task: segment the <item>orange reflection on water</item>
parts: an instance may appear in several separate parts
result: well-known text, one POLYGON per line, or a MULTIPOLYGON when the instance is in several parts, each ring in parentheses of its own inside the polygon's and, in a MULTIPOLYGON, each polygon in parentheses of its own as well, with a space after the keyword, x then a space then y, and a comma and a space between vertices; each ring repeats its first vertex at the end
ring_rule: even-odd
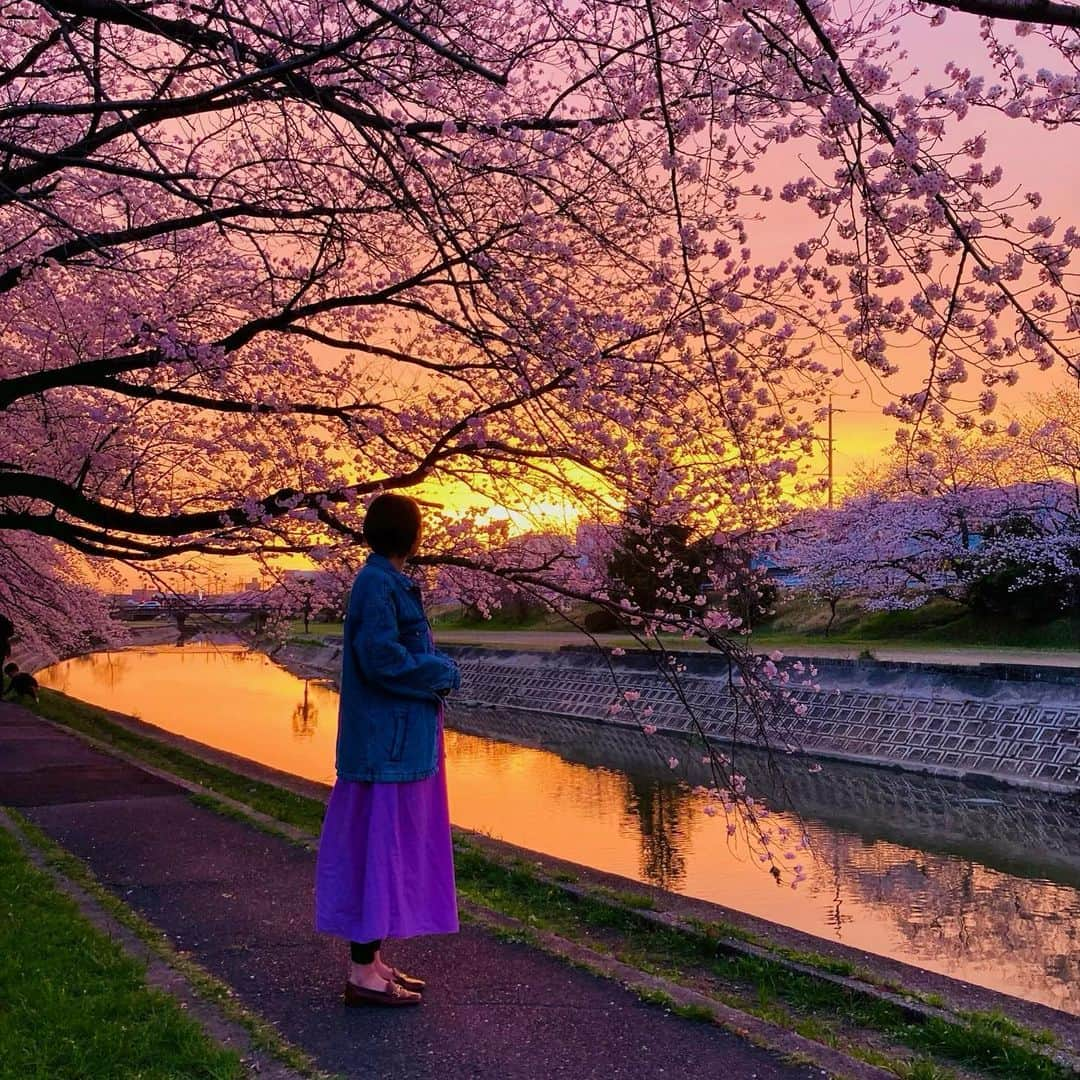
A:
MULTIPOLYGON (((774 883, 737 836, 729 840, 723 819, 705 816, 704 799, 649 767, 647 755, 622 769, 574 762, 547 750, 450 730, 446 734, 451 813, 454 823, 531 849, 699 897, 812 933, 1071 1011, 1080 1011, 1080 892, 1072 886, 1007 874, 970 859, 875 838, 870 820, 866 837, 819 819, 801 822, 792 814, 772 813, 769 827, 810 834, 813 852, 797 852, 808 879, 798 891, 774 883)), ((317 781, 332 782, 338 695, 323 684, 301 680, 241 647, 198 644, 157 647, 74 659, 40 674, 43 684, 270 766, 317 781)))
POLYGON ((156 646, 75 658, 38 673, 42 684, 70 695, 124 713, 195 740, 316 781, 333 782, 338 694, 320 682, 299 680, 259 653, 250 653, 240 645, 198 642, 183 646, 156 646))

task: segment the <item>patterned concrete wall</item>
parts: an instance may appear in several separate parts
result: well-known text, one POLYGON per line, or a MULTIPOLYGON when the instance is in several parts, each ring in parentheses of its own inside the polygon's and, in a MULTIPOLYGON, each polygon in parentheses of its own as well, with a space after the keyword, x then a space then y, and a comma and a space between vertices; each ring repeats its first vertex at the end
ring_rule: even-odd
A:
MULTIPOLYGON (((905 672, 899 686, 860 689, 848 671, 842 687, 794 690, 792 701, 807 708, 802 717, 789 710, 775 716, 768 731, 772 745, 809 753, 959 776, 974 774, 1060 791, 1080 792, 1080 685, 1065 678, 1051 687, 995 679, 957 678, 952 683, 938 671, 924 678, 916 670, 905 672)), ((490 653, 477 649, 453 649, 462 668, 461 700, 601 721, 617 725, 637 724, 625 703, 625 691, 635 691, 641 696, 633 709, 652 708, 648 721, 664 731, 688 733, 695 729, 687 704, 710 739, 754 745, 764 740, 739 714, 736 698, 728 691, 726 667, 711 675, 698 672, 680 675, 677 689, 663 672, 645 670, 639 661, 609 668, 600 660, 562 654, 490 653)))

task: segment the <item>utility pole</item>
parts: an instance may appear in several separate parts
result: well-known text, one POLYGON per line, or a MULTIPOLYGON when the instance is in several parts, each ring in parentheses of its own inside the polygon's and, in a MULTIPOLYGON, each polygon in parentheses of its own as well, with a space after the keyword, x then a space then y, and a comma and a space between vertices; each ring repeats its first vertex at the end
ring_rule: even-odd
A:
POLYGON ((828 402, 826 447, 827 451, 827 505, 831 510, 834 505, 834 446, 833 423, 833 395, 830 393, 828 402))

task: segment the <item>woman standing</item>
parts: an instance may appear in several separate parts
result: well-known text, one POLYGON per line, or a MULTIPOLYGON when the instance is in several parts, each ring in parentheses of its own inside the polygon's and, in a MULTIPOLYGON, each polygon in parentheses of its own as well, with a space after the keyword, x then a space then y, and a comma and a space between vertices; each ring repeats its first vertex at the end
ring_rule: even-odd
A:
POLYGON ((404 562, 419 548, 422 525, 418 503, 402 495, 382 494, 370 503, 363 525, 364 538, 373 550, 353 584, 345 622, 336 764, 337 778, 325 816, 316 871, 316 929, 350 941, 350 967, 345 989, 346 1005, 419 1005, 424 982, 401 973, 381 958, 383 939, 457 932, 458 922, 442 736, 442 697, 460 685, 455 662, 434 649, 418 586, 403 573, 404 562))

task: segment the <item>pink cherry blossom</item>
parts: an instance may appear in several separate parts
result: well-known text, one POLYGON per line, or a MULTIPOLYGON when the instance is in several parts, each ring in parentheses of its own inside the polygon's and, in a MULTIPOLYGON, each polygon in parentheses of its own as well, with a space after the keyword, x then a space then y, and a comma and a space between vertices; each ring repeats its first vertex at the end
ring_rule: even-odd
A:
MULTIPOLYGON (((1072 264, 1080 232, 999 158, 1015 124, 1038 132, 1080 123, 1074 31, 1055 13, 1021 4, 1015 41, 992 19, 972 32, 985 72, 952 63, 917 75, 922 20, 940 23, 939 8, 873 2, 865 9, 717 0, 662 6, 585 0, 572 11, 546 0, 483 0, 373 20, 367 7, 330 0, 253 0, 239 15, 222 7, 63 3, 49 7, 10 5, 0 15, 3 252, 0 256, 0 595, 26 640, 63 652, 116 632, 96 583, 131 567, 190 574, 189 559, 253 558, 278 575, 284 558, 309 560, 335 588, 357 568, 365 504, 380 490, 412 491, 427 503, 425 545, 414 565, 432 591, 482 616, 509 604, 571 613, 588 602, 646 650, 669 634, 703 638, 740 671, 754 723, 765 728, 794 671, 749 659, 741 637, 769 605, 769 581, 748 562, 748 540, 781 523, 809 588, 828 602, 849 582, 861 533, 865 589, 881 607, 921 604, 972 552, 972 521, 1001 526, 1001 498, 953 490, 864 490, 831 513, 791 514, 837 371, 904 388, 884 410, 906 430, 917 475, 943 478, 968 444, 925 446, 920 438, 953 418, 990 447, 999 438, 1002 391, 1029 370, 1077 369, 1080 317, 1072 264), (647 604, 620 595, 608 571, 617 551, 648 570, 647 604), (897 47, 893 26, 911 36, 911 55, 897 47)), ((987 568, 1036 565, 1043 581, 1069 581, 1071 518, 1056 504, 1038 537, 1000 529, 978 556, 987 568)), ((1041 431, 1004 429, 1031 454, 1048 461, 1066 437, 1049 416, 1041 431)), ((687 667, 673 656, 659 667, 676 687, 687 667)), ((297 600, 282 587, 273 596, 281 611, 297 600)))

